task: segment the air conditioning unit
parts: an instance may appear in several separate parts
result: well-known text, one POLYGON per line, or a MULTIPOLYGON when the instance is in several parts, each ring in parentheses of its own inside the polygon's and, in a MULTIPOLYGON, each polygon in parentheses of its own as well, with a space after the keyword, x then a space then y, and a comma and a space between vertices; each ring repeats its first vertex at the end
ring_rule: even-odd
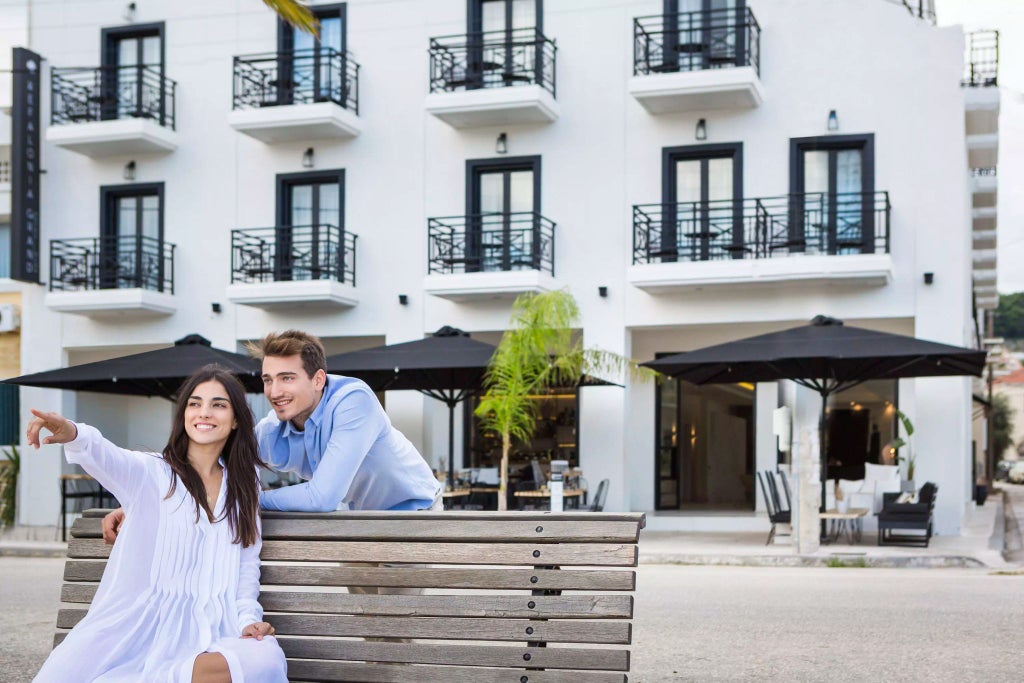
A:
POLYGON ((12 332, 20 329, 20 309, 18 305, 14 304, 0 304, 0 333, 5 332, 12 332))

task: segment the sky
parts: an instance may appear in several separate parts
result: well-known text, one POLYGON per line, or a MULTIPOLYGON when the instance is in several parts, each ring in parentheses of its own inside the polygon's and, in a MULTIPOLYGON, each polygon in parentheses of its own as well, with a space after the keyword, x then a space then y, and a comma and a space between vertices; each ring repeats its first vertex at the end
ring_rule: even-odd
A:
POLYGON ((994 29, 999 30, 999 70, 998 75, 1001 99, 999 130, 997 237, 998 259, 998 290, 1002 293, 1024 291, 1024 194, 1021 190, 1024 186, 1024 0, 936 0, 937 23, 944 26, 960 24, 967 30, 994 29))

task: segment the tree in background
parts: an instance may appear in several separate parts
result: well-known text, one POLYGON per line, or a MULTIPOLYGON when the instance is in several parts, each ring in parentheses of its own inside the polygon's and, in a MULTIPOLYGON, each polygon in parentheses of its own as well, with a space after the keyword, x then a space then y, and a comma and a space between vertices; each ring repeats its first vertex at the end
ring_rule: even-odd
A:
POLYGON ((993 435, 992 439, 994 456, 994 461, 997 462, 1004 457, 1005 453, 1013 444, 1013 432, 1014 428, 1013 413, 1008 397, 1001 394, 994 394, 992 404, 992 423, 993 435))
POLYGON ((996 336, 1011 339, 1024 339, 1024 292, 1020 292, 999 296, 999 301, 995 316, 994 331, 996 336))
POLYGON ((536 423, 538 404, 534 397, 548 389, 578 385, 585 375, 603 376, 620 375, 625 371, 632 377, 640 379, 657 377, 657 373, 639 366, 629 359, 608 351, 584 348, 581 337, 575 333, 580 324, 580 314, 576 300, 567 290, 521 295, 514 301, 511 321, 490 361, 484 381, 486 391, 476 411, 484 428, 493 430, 500 435, 502 448, 498 510, 507 510, 507 496, 509 456, 513 439, 527 443, 532 437, 536 423))

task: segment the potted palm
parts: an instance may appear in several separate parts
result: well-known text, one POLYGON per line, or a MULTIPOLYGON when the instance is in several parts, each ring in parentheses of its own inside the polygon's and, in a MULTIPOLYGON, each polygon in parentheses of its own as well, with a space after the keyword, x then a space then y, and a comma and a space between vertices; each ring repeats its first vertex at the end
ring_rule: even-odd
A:
POLYGON ((20 455, 16 446, 12 445, 3 451, 4 458, 0 460, 0 528, 7 528, 14 525, 16 517, 17 484, 20 471, 20 455))
POLYGON ((898 436, 889 444, 896 454, 896 463, 906 463, 905 478, 901 483, 901 492, 912 492, 916 491, 914 480, 916 461, 916 455, 913 449, 911 438, 915 431, 913 423, 907 415, 898 409, 897 415, 906 435, 906 440, 898 436), (906 446, 906 454, 900 454, 898 450, 906 446))
POLYGON ((550 388, 577 385, 585 375, 604 376, 626 372, 633 378, 654 378, 658 373, 639 366, 630 359, 608 351, 584 347, 579 335, 574 333, 580 322, 580 313, 574 297, 565 289, 537 294, 520 295, 513 304, 511 321, 490 362, 484 380, 485 392, 476 411, 483 427, 498 433, 501 444, 500 484, 498 496, 498 510, 507 510, 508 469, 513 440, 528 441, 532 437, 536 423, 538 404, 533 398, 550 388))

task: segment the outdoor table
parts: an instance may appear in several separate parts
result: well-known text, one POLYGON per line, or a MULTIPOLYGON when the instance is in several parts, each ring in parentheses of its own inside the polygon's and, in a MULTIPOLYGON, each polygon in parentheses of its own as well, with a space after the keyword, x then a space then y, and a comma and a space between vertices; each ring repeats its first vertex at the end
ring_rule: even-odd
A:
POLYGON ((820 513, 820 519, 830 521, 830 530, 824 542, 828 543, 834 543, 838 541, 841 535, 845 533, 850 544, 859 543, 862 536, 862 520, 870 512, 867 508, 850 508, 845 512, 841 512, 835 509, 830 509, 820 513))
POLYGON ((455 488, 450 490, 446 490, 442 493, 442 497, 445 501, 445 509, 451 509, 447 501, 451 499, 465 497, 470 495, 472 489, 468 488, 455 488))
MULTIPOLYGON (((536 490, 527 490, 514 492, 514 496, 518 498, 550 498, 550 490, 546 489, 540 489, 536 490)), ((562 494, 564 499, 573 499, 574 506, 578 508, 579 498, 586 493, 586 489, 581 488, 575 489, 564 489, 562 494)))

